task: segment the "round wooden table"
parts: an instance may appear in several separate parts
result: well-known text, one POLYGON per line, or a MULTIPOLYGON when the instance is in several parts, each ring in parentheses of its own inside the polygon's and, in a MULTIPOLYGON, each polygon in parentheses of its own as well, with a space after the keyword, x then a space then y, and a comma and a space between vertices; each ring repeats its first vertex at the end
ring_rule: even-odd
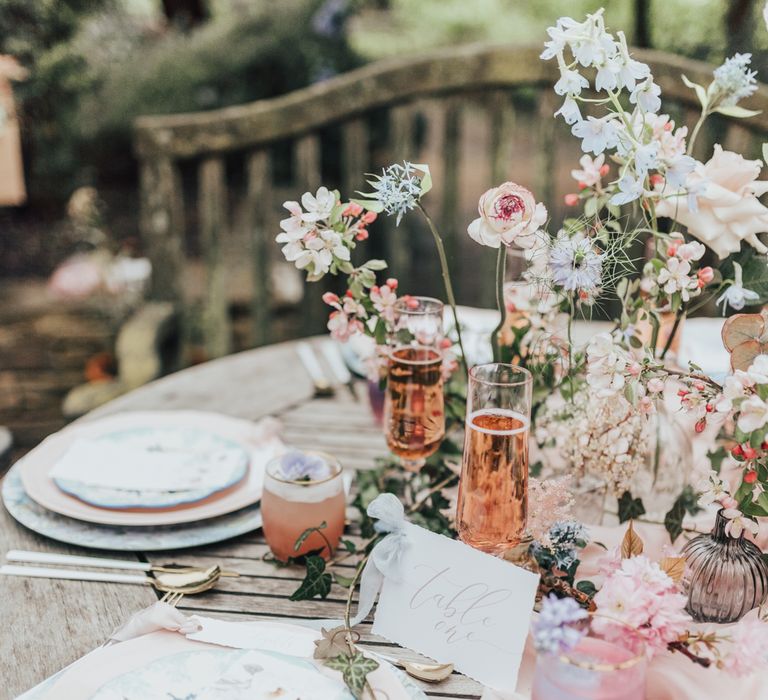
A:
MULTIPOLYGON (((336 384, 333 397, 315 398, 313 382, 300 362, 294 341, 233 355, 176 373, 127 394, 84 417, 82 421, 130 410, 200 409, 255 420, 271 415, 283 423, 282 437, 287 444, 300 448, 320 448, 337 456, 346 468, 371 469, 375 458, 388 452, 381 431, 373 423, 364 382, 350 386, 336 384)), ((158 599, 150 587, 89 582, 1 577, 0 582, 0 657, 3 669, 0 699, 12 699, 102 643, 113 629, 133 613, 158 599)), ((183 599, 179 609, 227 619, 341 618, 347 590, 335 586, 326 600, 292 602, 287 599, 301 580, 301 570, 277 567, 262 560, 268 549, 259 530, 225 542, 189 550, 152 553, 152 561, 205 565, 217 563, 240 572, 242 577, 222 579, 215 591, 183 599)), ((97 556, 122 556, 113 552, 96 552, 58 543, 26 530, 0 508, 0 555, 14 548, 97 556)), ((423 685, 432 698, 478 698, 483 690, 479 684, 456 673, 439 685, 423 685)), ((369 622, 361 624, 362 640, 371 647, 403 659, 419 660, 419 655, 371 635, 369 622)), ((124 554, 125 559, 149 561, 148 555, 124 554)), ((315 347, 328 338, 315 338, 310 341, 315 347)))

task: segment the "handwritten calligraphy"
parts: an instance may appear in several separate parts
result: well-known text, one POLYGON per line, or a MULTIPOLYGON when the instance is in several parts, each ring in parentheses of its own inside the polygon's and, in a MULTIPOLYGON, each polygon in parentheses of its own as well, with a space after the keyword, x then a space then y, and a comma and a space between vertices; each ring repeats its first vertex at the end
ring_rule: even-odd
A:
POLYGON ((431 574, 416 590, 410 600, 410 610, 433 608, 438 617, 433 627, 435 631, 441 633, 448 644, 454 644, 460 641, 490 643, 478 634, 481 629, 502 621, 492 617, 493 609, 511 597, 512 591, 507 588, 494 588, 481 581, 463 585, 455 583, 451 578, 451 566, 435 571, 421 564, 416 569, 427 569, 431 574))

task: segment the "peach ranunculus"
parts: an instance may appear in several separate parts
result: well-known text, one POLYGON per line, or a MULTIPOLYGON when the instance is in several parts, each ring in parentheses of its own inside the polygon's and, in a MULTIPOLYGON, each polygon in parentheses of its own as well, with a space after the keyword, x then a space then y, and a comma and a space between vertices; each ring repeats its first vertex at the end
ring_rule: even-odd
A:
POLYGON ((531 248, 535 242, 535 235, 547 219, 547 211, 543 204, 537 203, 529 190, 512 182, 507 182, 486 192, 480 197, 478 209, 480 216, 469 224, 468 233, 472 239, 481 244, 498 249, 502 242, 507 246, 514 243, 523 248, 531 248))
POLYGON ((698 206, 690 207, 689 198, 683 190, 678 195, 660 199, 655 207, 657 215, 671 218, 686 226, 690 234, 709 246, 721 259, 739 251, 742 240, 753 246, 760 253, 767 253, 768 249, 757 237, 758 233, 768 232, 768 209, 756 198, 768 191, 768 181, 757 181, 763 163, 759 160, 747 160, 737 153, 723 150, 720 144, 715 144, 713 157, 705 164, 698 164, 693 172, 688 175, 687 185, 691 189, 698 190, 698 206))

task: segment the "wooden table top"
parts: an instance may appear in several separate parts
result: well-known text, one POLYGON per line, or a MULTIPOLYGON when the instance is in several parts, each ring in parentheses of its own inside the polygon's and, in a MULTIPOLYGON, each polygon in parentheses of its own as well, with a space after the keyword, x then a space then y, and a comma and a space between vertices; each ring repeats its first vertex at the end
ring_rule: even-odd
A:
MULTIPOLYGON (((337 456, 346 468, 371 469, 374 458, 387 453, 382 433, 373 423, 363 382, 356 386, 354 393, 346 387, 337 387, 333 398, 313 398, 313 384, 301 365, 293 342, 261 348, 206 363, 164 378, 117 399, 80 420, 85 420, 129 410, 200 409, 253 420, 273 415, 282 421, 284 442, 301 449, 320 448, 337 456)), ((17 696, 102 643, 114 628, 138 610, 158 600, 150 587, 89 582, 1 577, 0 582, 0 679, 0 700, 17 696)), ((294 602, 287 600, 303 576, 297 568, 278 568, 262 559, 268 549, 260 530, 222 543, 186 550, 152 553, 151 561, 206 565, 217 563, 240 572, 242 577, 222 579, 216 590, 183 599, 180 610, 228 620, 319 618, 341 618, 347 590, 334 585, 328 599, 294 602)), ((66 545, 41 537, 17 524, 4 509, 0 509, 0 555, 13 548, 150 561, 150 555, 127 553, 99 552, 66 545)), ((456 673, 438 685, 421 684, 430 698, 480 698, 481 685, 456 673)), ((405 660, 418 660, 422 657, 370 634, 370 620, 360 626, 363 644, 405 660)))

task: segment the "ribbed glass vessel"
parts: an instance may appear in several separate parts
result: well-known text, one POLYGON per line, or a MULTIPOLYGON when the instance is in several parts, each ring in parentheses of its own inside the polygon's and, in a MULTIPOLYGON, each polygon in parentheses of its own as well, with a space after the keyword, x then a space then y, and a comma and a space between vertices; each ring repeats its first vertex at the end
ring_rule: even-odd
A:
POLYGON ((768 592, 768 567, 763 560, 761 550, 753 543, 742 536, 734 539, 725 533, 726 520, 721 510, 718 515, 712 533, 699 535, 688 543, 681 554, 686 558, 686 571, 683 584, 689 598, 686 610, 696 621, 703 622, 729 623, 737 621, 752 609, 760 605, 768 592))

